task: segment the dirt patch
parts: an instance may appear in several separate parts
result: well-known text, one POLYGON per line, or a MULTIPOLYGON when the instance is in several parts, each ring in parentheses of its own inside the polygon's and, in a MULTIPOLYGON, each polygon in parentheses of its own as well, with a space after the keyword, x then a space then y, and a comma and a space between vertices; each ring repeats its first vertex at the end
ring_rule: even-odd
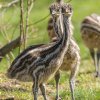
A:
POLYGON ((22 86, 18 81, 14 80, 11 80, 7 82, 0 83, 0 90, 5 91, 17 91, 26 92, 30 92, 30 91, 22 87, 22 86))

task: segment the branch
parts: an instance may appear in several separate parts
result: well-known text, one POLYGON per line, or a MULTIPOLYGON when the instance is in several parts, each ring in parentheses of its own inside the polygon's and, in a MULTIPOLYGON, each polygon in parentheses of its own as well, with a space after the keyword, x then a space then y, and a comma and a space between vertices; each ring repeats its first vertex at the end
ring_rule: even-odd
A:
MULTIPOLYGON (((8 34, 6 33, 6 29, 4 28, 2 28, 1 32, 3 36, 7 42, 8 44, 10 41, 8 34)), ((14 56, 12 52, 10 52, 10 54, 14 59, 14 56)))
MULTIPOLYGON (((24 5, 23 0, 20 0, 20 41, 23 40, 24 40, 24 44, 25 43, 24 32, 24 5)), ((19 52, 20 54, 21 47, 19 45, 19 52)))
POLYGON ((48 15, 41 19, 35 22, 28 25, 28 27, 32 26, 41 22, 48 18, 50 14, 48 14, 48 15))
POLYGON ((20 1, 18 0, 13 0, 13 1, 5 5, 0 5, 0 9, 4 8, 8 8, 15 4, 16 4, 20 1))
MULTIPOLYGON (((21 46, 20 45, 24 42, 24 39, 23 39, 23 33, 24 33, 24 16, 23 16, 23 0, 20 0, 21 14, 20 17, 22 18, 20 19, 20 36, 14 40, 5 45, 0 49, 0 63, 2 60, 8 54, 14 49, 21 46), (22 2, 22 3, 21 2, 22 2)), ((14 0, 13 2, 8 3, 8 6, 5 6, 5 7, 9 7, 18 2, 19 0, 14 0)), ((32 8, 32 5, 30 6, 30 9, 29 9, 29 14, 32 8)), ((34 1, 32 0, 32 1, 34 1)), ((3 6, 4 7, 4 6, 3 6)), ((2 8, 2 7, 1 7, 2 8)))
POLYGON ((26 21, 25 33, 24 36, 25 40, 24 47, 26 47, 27 39, 26 40, 27 36, 29 26, 28 28, 28 26, 29 16, 31 11, 33 7, 33 0, 27 0, 27 8, 26 21))
POLYGON ((22 41, 20 43, 20 37, 18 37, 18 38, 12 41, 4 46, 0 49, 0 62, 3 58, 3 57, 14 49, 20 46, 22 41))

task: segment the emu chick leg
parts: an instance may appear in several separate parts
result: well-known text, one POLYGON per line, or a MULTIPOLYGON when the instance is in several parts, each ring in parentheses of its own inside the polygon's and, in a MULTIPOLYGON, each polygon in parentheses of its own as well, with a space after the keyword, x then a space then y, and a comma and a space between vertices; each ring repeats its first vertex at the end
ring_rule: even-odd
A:
POLYGON ((40 84, 40 86, 39 86, 41 91, 44 98, 44 100, 47 100, 46 94, 45 85, 44 84, 40 84))
POLYGON ((60 76, 60 72, 58 70, 55 76, 56 88, 56 99, 54 100, 59 100, 59 84, 60 76))

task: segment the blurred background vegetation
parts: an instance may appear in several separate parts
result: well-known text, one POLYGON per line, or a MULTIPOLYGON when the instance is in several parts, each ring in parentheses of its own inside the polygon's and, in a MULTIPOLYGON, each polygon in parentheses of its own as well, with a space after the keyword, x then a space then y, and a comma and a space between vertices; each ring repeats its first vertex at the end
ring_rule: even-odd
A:
MULTIPOLYGON (((79 81, 76 86, 77 88, 75 93, 76 95, 76 100, 100 100, 100 83, 99 85, 100 80, 99 79, 95 79, 93 75, 94 69, 93 61, 91 60, 90 55, 81 38, 81 36, 80 29, 82 20, 87 16, 93 13, 95 13, 100 14, 100 0, 73 0, 69 3, 71 3, 74 12, 72 17, 72 21, 74 28, 74 35, 75 39, 78 44, 80 48, 81 54, 81 63, 79 75, 77 80, 79 81)), ((6 44, 10 41, 18 37, 20 34, 19 24, 20 20, 20 11, 19 2, 18 4, 8 8, 1 8, 1 6, 6 4, 12 1, 13 0, 0 0, 0 47, 4 46, 6 44)), ((50 15, 49 17, 42 21, 29 27, 28 37, 28 41, 27 46, 40 43, 48 43, 49 41, 49 40, 47 32, 47 26, 50 15)), ((35 0, 33 8, 30 14, 29 20, 29 24, 30 24, 34 23, 43 18, 49 14, 49 5, 55 1, 53 0, 35 0)), ((62 77, 61 79, 60 86, 63 87, 61 91, 60 89, 60 94, 63 100, 70 100, 70 94, 69 90, 68 79, 66 84, 66 74, 64 73, 62 73, 62 77), (67 89, 63 91, 64 86, 66 88, 67 85, 67 89)), ((0 70, 1 74, 0 81, 1 85, 4 82, 8 82, 8 80, 4 75, 5 72, 6 74, 6 71, 10 64, 10 60, 9 57, 6 56, 0 64, 0 70)), ((20 85, 25 84, 23 85, 27 90, 27 86, 30 91, 29 93, 25 92, 21 93, 20 91, 17 90, 9 93, 12 95, 19 99, 17 100, 23 100, 20 98, 24 98, 26 100, 31 100, 30 97, 32 98, 31 94, 31 90, 29 85, 23 83, 20 85), (30 92, 30 96, 29 94, 30 92)), ((52 80, 49 85, 50 85, 47 89, 51 90, 48 92, 49 97, 50 96, 53 97, 55 92, 52 93, 52 90, 55 86, 55 84, 53 80, 52 80), (49 92, 53 95, 49 95, 49 92)), ((8 95, 9 91, 4 90, 0 89, 0 96, 3 97, 8 95)), ((18 49, 17 49, 13 51, 15 58, 18 54, 18 49)), ((26 0, 24 2, 25 9, 23 10, 25 11, 24 13, 26 14, 26 0)), ((67 2, 67 0, 64 1, 67 2)))

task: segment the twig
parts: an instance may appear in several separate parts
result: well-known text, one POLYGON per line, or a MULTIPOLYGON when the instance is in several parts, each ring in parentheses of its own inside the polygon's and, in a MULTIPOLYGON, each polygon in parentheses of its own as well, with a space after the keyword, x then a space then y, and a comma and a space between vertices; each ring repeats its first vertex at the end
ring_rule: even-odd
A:
POLYGON ((27 9, 26 20, 26 24, 24 37, 25 39, 24 48, 25 48, 27 43, 27 39, 28 27, 29 15, 33 7, 33 0, 27 0, 27 9))
POLYGON ((0 30, 3 37, 6 41, 8 41, 4 34, 3 30, 0 30))
POLYGON ((8 34, 6 32, 5 28, 3 28, 3 33, 8 43, 9 41, 10 43, 10 40, 8 34))
POLYGON ((30 6, 28 14, 29 13, 30 13, 33 7, 34 3, 35 0, 31 0, 30 2, 30 6))
POLYGON ((8 64, 9 67, 11 64, 11 62, 9 54, 7 54, 6 57, 8 64))
POLYGON ((5 5, 0 5, 0 9, 4 8, 8 8, 15 4, 19 2, 19 0, 13 0, 13 1, 5 5))
POLYGON ((19 23, 17 23, 12 33, 11 40, 13 39, 14 35, 14 34, 16 30, 19 26, 19 23))
MULTIPOLYGON (((20 0, 20 43, 23 39, 25 41, 23 34, 24 36, 24 6, 23 8, 24 5, 23 0, 20 0)), ((21 50, 21 46, 19 46, 19 54, 21 50)))
POLYGON ((48 18, 50 14, 48 14, 48 15, 41 19, 33 23, 28 25, 29 28, 31 26, 37 24, 43 21, 48 18))

